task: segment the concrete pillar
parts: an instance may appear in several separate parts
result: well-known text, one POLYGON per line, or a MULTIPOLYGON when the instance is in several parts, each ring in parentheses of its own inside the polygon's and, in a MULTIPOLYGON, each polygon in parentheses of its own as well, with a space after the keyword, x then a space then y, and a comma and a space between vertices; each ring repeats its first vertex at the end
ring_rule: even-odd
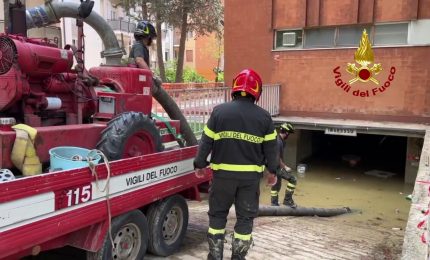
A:
POLYGON ((295 169, 299 163, 311 156, 313 151, 312 146, 312 130, 307 130, 297 129, 294 134, 290 135, 287 140, 284 155, 284 160, 287 164, 291 168, 295 169))
POLYGON ((296 130, 296 132, 295 133, 290 135, 287 140, 284 148, 284 152, 283 159, 286 164, 294 170, 297 166, 297 152, 300 134, 300 130, 296 130))
POLYGON ((407 140, 406 160, 405 167, 405 183, 411 184, 415 183, 415 182, 417 175, 419 163, 420 156, 422 148, 423 143, 423 139, 421 138, 408 137, 407 140))

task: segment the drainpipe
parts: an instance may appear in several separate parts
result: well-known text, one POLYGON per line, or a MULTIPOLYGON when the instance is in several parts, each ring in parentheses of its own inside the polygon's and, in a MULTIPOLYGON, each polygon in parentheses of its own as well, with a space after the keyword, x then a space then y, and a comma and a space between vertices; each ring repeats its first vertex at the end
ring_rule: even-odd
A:
MULTIPOLYGON (((43 5, 32 8, 26 11, 27 28, 29 29, 37 27, 44 27, 53 24, 58 23, 62 17, 78 18, 78 9, 80 5, 79 3, 69 2, 58 2, 49 0, 43 5)), ((95 12, 92 12, 88 17, 84 19, 84 22, 93 28, 98 34, 102 40, 105 47, 105 50, 100 53, 102 57, 106 58, 106 65, 116 65, 121 64, 121 59, 123 52, 113 31, 105 19, 95 12)))
POLYGON ((3 0, 4 14, 4 31, 6 34, 9 33, 9 19, 10 21, 9 14, 9 0, 3 0))

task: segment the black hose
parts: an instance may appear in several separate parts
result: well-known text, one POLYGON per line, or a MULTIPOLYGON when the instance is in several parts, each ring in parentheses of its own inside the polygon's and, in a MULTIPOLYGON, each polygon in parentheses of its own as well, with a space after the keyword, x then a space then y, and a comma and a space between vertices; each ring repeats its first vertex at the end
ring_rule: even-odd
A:
POLYGON ((294 208, 283 206, 260 206, 258 214, 260 216, 311 216, 328 217, 340 215, 348 213, 351 213, 351 209, 349 207, 335 208, 322 208, 304 207, 300 207, 294 208))
POLYGON ((198 144, 197 140, 194 133, 180 109, 176 103, 168 93, 162 88, 160 80, 154 78, 153 83, 152 91, 152 95, 160 104, 172 120, 180 120, 180 129, 186 143, 186 146, 193 146, 198 144))

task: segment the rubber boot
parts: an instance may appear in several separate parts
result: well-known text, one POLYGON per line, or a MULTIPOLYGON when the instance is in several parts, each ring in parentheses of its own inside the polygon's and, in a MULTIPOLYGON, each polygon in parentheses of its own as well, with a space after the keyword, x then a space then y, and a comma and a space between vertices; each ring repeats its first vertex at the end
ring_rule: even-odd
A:
POLYGON ((235 238, 232 241, 232 254, 231 259, 234 260, 246 260, 245 256, 247 255, 249 249, 253 242, 252 238, 249 240, 243 240, 235 238))
POLYGON ((221 260, 223 259, 224 239, 224 234, 215 234, 217 235, 208 234, 207 237, 208 242, 209 246, 209 253, 207 257, 208 260, 221 260))
POLYGON ((290 191, 286 190, 285 195, 284 202, 283 200, 283 205, 293 208, 296 208, 297 206, 294 201, 292 197, 294 193, 294 191, 290 191))
POLYGON ((279 206, 278 200, 278 196, 271 196, 271 206, 279 206))

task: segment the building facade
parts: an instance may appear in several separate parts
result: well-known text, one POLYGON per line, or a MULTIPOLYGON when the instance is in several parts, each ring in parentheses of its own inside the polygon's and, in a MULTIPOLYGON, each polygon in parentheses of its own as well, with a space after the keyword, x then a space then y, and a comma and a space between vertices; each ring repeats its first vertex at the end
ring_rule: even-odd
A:
POLYGON ((281 83, 280 113, 284 116, 293 116, 396 121, 430 123, 430 0, 275 0, 269 1, 247 0, 238 0, 225 2, 225 58, 226 82, 230 82, 235 73, 246 67, 254 68, 261 73, 264 83, 281 83), (349 83, 355 76, 346 70, 349 62, 359 67, 354 55, 358 47, 365 28, 374 56, 373 64, 381 64, 382 69, 378 74, 371 70, 371 75, 376 81, 358 81, 349 83), (244 19, 241 14, 248 14, 253 19, 244 19))

